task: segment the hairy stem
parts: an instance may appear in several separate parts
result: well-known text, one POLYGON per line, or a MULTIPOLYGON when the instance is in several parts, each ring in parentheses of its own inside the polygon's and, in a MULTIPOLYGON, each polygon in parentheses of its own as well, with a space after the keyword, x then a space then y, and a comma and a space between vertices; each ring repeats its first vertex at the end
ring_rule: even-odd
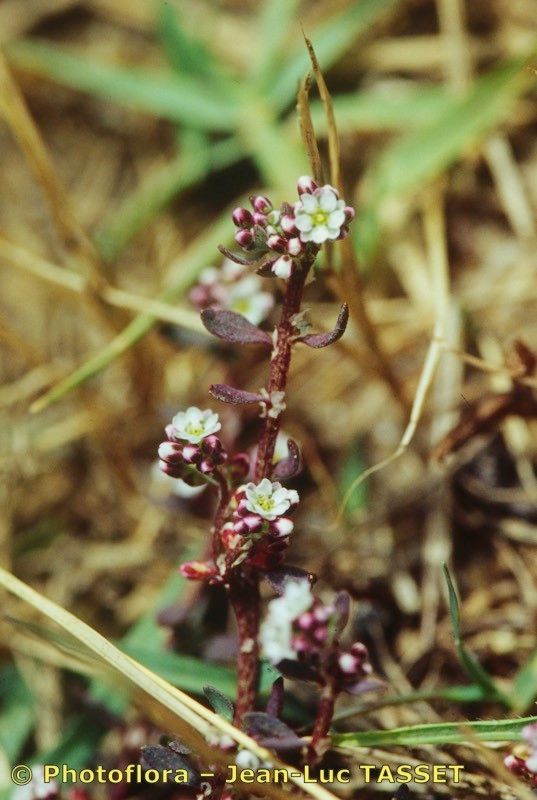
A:
POLYGON ((237 672, 238 676, 237 699, 235 709, 234 724, 240 728, 245 713, 252 710, 255 704, 257 687, 257 673, 259 653, 258 635, 260 612, 259 582, 257 576, 238 574, 230 580, 229 591, 229 597, 236 617, 239 645, 237 672))
POLYGON ((322 758, 326 749, 328 735, 334 714, 335 701, 337 696, 333 683, 329 682, 325 686, 323 690, 314 726, 310 743, 308 748, 307 761, 312 766, 316 765, 322 758))
MULTIPOLYGON (((291 357, 292 337, 295 332, 292 319, 300 310, 305 281, 313 260, 309 259, 304 261, 289 279, 283 304, 281 318, 276 330, 276 340, 271 359, 269 378, 267 390, 269 395, 273 392, 285 392, 291 357)), ((258 449, 255 471, 255 477, 256 483, 270 474, 276 439, 281 426, 280 415, 272 417, 267 413, 261 434, 258 449)))

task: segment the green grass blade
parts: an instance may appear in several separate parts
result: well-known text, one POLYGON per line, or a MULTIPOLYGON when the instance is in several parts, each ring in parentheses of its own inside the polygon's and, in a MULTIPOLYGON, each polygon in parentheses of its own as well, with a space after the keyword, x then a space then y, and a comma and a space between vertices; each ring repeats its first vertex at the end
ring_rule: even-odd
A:
MULTIPOLYGON (((336 15, 312 32, 306 31, 312 40, 321 69, 325 71, 337 61, 357 38, 367 32, 374 23, 385 13, 396 8, 399 0, 361 0, 350 4, 346 10, 336 15)), ((269 87, 268 96, 276 109, 283 109, 292 102, 297 91, 300 80, 310 68, 310 64, 305 46, 297 31, 295 52, 283 67, 278 75, 274 77, 269 87)))
MULTIPOLYGON (((422 85, 417 88, 406 83, 381 90, 364 90, 359 92, 336 95, 332 100, 338 127, 339 134, 350 134, 358 132, 397 131, 419 128, 429 124, 435 120, 445 107, 450 97, 444 88, 422 85)), ((326 136, 327 130, 326 116, 321 102, 314 100, 311 105, 312 118, 317 135, 326 136)))
POLYGON ((474 85, 464 96, 451 99, 432 123, 399 139, 388 147, 369 171, 364 180, 363 206, 359 211, 354 227, 354 239, 361 261, 366 263, 374 257, 382 238, 382 210, 395 198, 406 196, 421 189, 474 147, 508 115, 516 99, 535 77, 526 68, 534 52, 502 65, 477 80, 474 85))
POLYGON ((537 650, 530 657, 526 664, 521 668, 515 677, 512 686, 510 696, 513 709, 517 711, 522 711, 530 707, 537 697, 537 650))
POLYGON ((237 140, 231 139, 209 146, 203 137, 196 137, 197 143, 193 141, 190 133, 189 141, 185 141, 178 156, 150 176, 133 191, 122 204, 104 223, 96 233, 94 238, 100 253, 104 260, 110 262, 114 260, 134 237, 145 227, 173 200, 205 179, 210 172, 225 168, 239 160, 243 154, 241 145, 237 140))
POLYGON ((333 734, 331 738, 333 744, 348 747, 373 747, 394 746, 398 745, 410 747, 417 747, 427 744, 447 744, 472 743, 475 739, 485 742, 519 741, 521 735, 521 731, 524 726, 537 721, 537 717, 527 717, 513 720, 499 720, 472 722, 450 723, 439 723, 411 726, 386 730, 369 731, 337 734, 333 734))
POLYGON ((259 59, 254 69, 253 81, 265 92, 277 76, 287 40, 290 35, 298 36, 300 32, 297 11, 300 0, 264 0, 259 22, 261 44, 259 59))
POLYGON ((3 753, 8 763, 14 763, 31 732, 34 721, 34 705, 32 695, 25 683, 14 666, 9 665, 2 668, 0 672, 0 701, 2 708, 0 715, 0 749, 3 753))
POLYGON ((157 18, 157 33, 169 62, 176 72, 180 74, 186 73, 202 79, 214 82, 219 80, 218 70, 219 66, 214 57, 202 43, 189 36, 181 24, 181 17, 178 8, 166 1, 160 3, 157 18))
POLYGON ((448 590, 450 614, 452 624, 453 634, 455 644, 461 664, 467 673, 469 677, 482 687, 489 697, 500 700, 508 706, 510 705, 508 699, 500 691, 492 678, 480 664, 475 656, 465 646, 462 639, 460 620, 460 609, 458 599, 452 579, 448 569, 444 564, 444 574, 448 590))
POLYGON ((7 52, 10 61, 15 67, 53 80, 70 88, 88 93, 125 106, 179 123, 204 130, 227 131, 233 130, 237 119, 237 104, 221 93, 186 75, 171 75, 96 63, 48 44, 31 40, 19 40, 9 45, 7 52))

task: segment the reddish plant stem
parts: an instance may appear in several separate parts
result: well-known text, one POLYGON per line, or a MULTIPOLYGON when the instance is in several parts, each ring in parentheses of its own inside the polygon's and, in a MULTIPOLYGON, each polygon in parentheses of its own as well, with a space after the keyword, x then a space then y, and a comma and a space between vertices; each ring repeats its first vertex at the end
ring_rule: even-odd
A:
MULTIPOLYGON (((305 260, 289 279, 283 304, 281 318, 276 330, 275 348, 272 355, 267 390, 269 395, 273 392, 285 392, 291 358, 292 338, 295 333, 292 319, 300 310, 305 281, 313 260, 305 260)), ((270 474, 276 439, 281 426, 280 415, 273 417, 266 415, 259 443, 255 471, 255 481, 258 482, 270 474)))
POLYGON ((235 707, 234 724, 240 728, 245 713, 252 710, 255 705, 257 686, 257 674, 259 653, 258 634, 260 615, 259 581, 257 576, 237 573, 231 580, 229 586, 229 597, 236 617, 239 647, 237 667, 238 679, 237 698, 235 707))
POLYGON ((334 714, 335 701, 337 696, 334 684, 332 682, 328 682, 323 689, 310 743, 308 748, 307 761, 310 765, 315 766, 322 758, 326 749, 326 744, 330 728, 334 714))
MULTIPOLYGON (((254 708, 256 696, 258 660, 259 656, 258 636, 260 613, 259 580, 256 575, 246 575, 242 572, 230 582, 229 595, 236 617, 239 642, 238 663, 238 688, 234 724, 240 727, 244 714, 254 708)), ((273 391, 285 392, 291 358, 292 338, 295 333, 293 318, 300 310, 306 278, 315 258, 307 256, 288 280, 280 321, 276 329, 276 340, 271 359, 267 390, 270 396, 273 391)), ((280 416, 272 417, 267 414, 263 421, 263 426, 260 436, 253 480, 257 482, 270 475, 276 440, 281 425, 280 416)))

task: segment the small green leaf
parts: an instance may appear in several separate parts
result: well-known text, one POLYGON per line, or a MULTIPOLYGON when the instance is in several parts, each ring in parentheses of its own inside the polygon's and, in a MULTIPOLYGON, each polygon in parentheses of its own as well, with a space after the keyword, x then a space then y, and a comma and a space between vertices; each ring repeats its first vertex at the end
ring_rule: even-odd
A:
POLYGON ((166 0, 160 4, 157 22, 157 31, 162 43, 167 57, 171 65, 179 74, 186 73, 202 79, 214 81, 218 66, 214 57, 201 42, 188 35, 182 26, 179 9, 166 0))
POLYGON ((225 719, 232 722, 234 717, 234 707, 232 702, 214 686, 207 685, 203 687, 203 691, 213 710, 225 719))
POLYGON ((518 741, 521 737, 521 729, 531 723, 537 722, 537 717, 529 717, 512 720, 499 720, 471 722, 427 724, 397 728, 390 730, 364 731, 351 733, 333 734, 331 738, 334 745, 349 747, 373 747, 396 746, 418 747, 427 744, 448 744, 471 743, 475 740, 491 742, 518 741))
MULTIPOLYGON (((339 474, 338 485, 338 489, 342 498, 346 497, 347 492, 366 467, 362 455, 359 443, 355 442, 349 449, 339 474)), ((365 507, 367 502, 367 485, 364 481, 362 484, 356 487, 347 500, 345 508, 345 513, 349 516, 365 507)))
POLYGON ((25 683, 14 666, 9 665, 0 670, 0 701, 2 708, 0 719, 0 749, 5 755, 6 760, 10 763, 16 763, 16 759, 29 736, 34 722, 34 705, 32 695, 25 683))

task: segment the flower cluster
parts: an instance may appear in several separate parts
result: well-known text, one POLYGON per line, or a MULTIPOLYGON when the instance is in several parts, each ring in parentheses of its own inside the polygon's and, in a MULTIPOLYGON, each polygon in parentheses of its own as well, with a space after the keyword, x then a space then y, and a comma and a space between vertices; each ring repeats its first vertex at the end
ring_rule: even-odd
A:
POLYGON ((525 744, 516 748, 514 753, 506 757, 504 761, 505 765, 511 772, 529 783, 537 789, 537 723, 532 723, 523 728, 521 734, 525 744))
MULTIPOLYGON (((359 693, 373 687, 364 681, 372 672, 366 647, 362 643, 356 642, 348 649, 342 648, 334 634, 338 612, 336 605, 326 605, 312 594, 308 580, 287 580, 282 595, 269 603, 267 616, 260 629, 260 642, 263 654, 272 663, 285 670, 285 661, 297 661, 304 666, 304 677, 324 683, 330 680, 338 692, 359 693)), ((300 677, 300 669, 293 674, 300 677)))
POLYGON ((219 438, 215 434, 221 427, 218 415, 209 409, 203 411, 195 407, 190 407, 184 412, 179 412, 165 430, 168 440, 161 443, 158 449, 161 470, 169 476, 182 479, 190 485, 199 485, 203 480, 203 476, 211 475, 219 465, 225 464, 228 457, 219 438))
POLYGON ((238 488, 233 498, 234 510, 230 521, 223 526, 221 537, 222 543, 227 555, 227 564, 235 566, 247 558, 250 566, 264 570, 273 568, 280 564, 294 526, 292 521, 285 514, 294 508, 299 500, 298 493, 294 490, 287 490, 278 482, 273 482, 266 478, 257 485, 251 482, 238 488))
POLYGON ((297 261, 308 247, 316 252, 325 241, 344 238, 348 232, 348 223, 354 218, 354 210, 339 198, 338 190, 329 185, 319 186, 309 175, 298 179, 297 189, 300 199, 292 205, 284 203, 279 210, 274 209, 269 199, 263 196, 257 196, 250 199, 252 211, 242 207, 235 208, 232 217, 237 229, 235 240, 245 251, 255 251, 257 256, 264 257, 263 272, 269 270, 278 277, 288 279, 294 271, 297 261))
POLYGON ((274 306, 274 299, 271 293, 262 290, 262 279, 255 274, 247 273, 244 266, 234 263, 229 259, 225 259, 220 269, 209 267, 201 273, 198 284, 190 291, 190 301, 201 310, 216 305, 230 310, 240 314, 253 324, 257 325, 265 319, 274 306))

